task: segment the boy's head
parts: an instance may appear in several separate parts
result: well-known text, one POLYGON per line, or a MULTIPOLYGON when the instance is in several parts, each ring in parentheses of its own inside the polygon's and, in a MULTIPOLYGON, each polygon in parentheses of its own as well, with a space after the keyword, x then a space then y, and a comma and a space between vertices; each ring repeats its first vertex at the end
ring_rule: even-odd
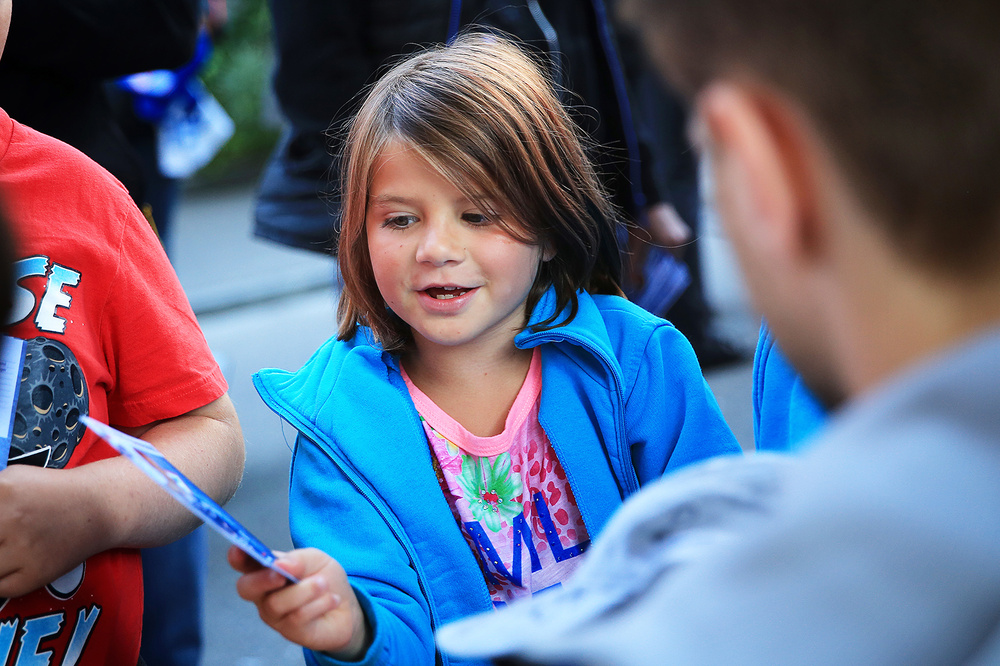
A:
MULTIPOLYGON (((622 11, 643 31, 645 43, 663 72, 696 103, 701 138, 712 164, 721 213, 743 262, 752 293, 800 371, 828 401, 836 401, 854 390, 832 358, 854 350, 856 340, 836 339, 831 313, 855 312, 874 321, 882 309, 901 306, 905 282, 892 277, 907 274, 912 284, 954 287, 950 297, 986 282, 1000 285, 1000 186, 1000 81, 995 64, 1000 61, 1000 3, 970 0, 622 0, 622 11), (872 287, 894 286, 895 296, 875 290, 867 306, 858 295, 863 279, 872 287)), ((892 336, 888 329, 867 331, 868 338, 892 336)))
POLYGON ((365 219, 373 167, 384 148, 395 141, 407 144, 441 175, 488 212, 519 241, 546 246, 553 258, 543 263, 528 300, 528 313, 548 286, 555 285, 560 305, 576 305, 576 289, 615 290, 620 269, 614 234, 614 213, 587 158, 579 132, 560 103, 545 72, 518 46, 497 35, 462 35, 451 45, 430 49, 397 63, 372 86, 348 130, 342 162, 342 210, 339 258, 345 287, 340 307, 342 339, 353 335, 357 325, 369 325, 386 349, 399 349, 409 344, 409 327, 386 310, 373 275, 365 230, 365 219))
POLYGON ((647 43, 670 77, 691 96, 712 81, 724 78, 772 87, 800 104, 826 142, 860 201, 883 225, 896 244, 916 261, 948 271, 973 271, 994 260, 1000 226, 996 223, 1000 209, 1000 74, 1000 3, 968 0, 629 0, 628 7, 644 16, 647 43))

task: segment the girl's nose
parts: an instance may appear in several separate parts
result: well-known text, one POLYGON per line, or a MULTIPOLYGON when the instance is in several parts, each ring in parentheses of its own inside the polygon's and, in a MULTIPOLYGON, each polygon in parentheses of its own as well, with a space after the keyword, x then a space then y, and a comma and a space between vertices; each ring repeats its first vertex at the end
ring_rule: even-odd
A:
POLYGON ((460 237, 460 231, 454 224, 444 220, 427 220, 423 226, 423 233, 417 248, 416 257, 418 262, 430 263, 436 266, 459 261, 464 257, 465 249, 460 237))

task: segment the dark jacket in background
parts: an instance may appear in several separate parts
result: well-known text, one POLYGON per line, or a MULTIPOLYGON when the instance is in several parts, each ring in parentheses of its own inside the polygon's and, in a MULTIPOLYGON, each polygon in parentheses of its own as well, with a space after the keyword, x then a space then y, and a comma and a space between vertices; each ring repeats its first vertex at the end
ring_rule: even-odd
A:
POLYGON ((641 59, 637 43, 624 34, 620 43, 609 17, 612 10, 606 0, 378 0, 362 3, 343 0, 271 0, 278 63, 273 83, 278 101, 289 126, 262 178, 256 210, 255 235, 292 246, 329 253, 335 245, 337 171, 334 157, 340 150, 339 131, 359 104, 365 89, 389 63, 424 46, 444 42, 457 31, 479 27, 505 31, 550 57, 556 82, 569 91, 562 96, 576 119, 600 147, 592 154, 617 205, 634 221, 647 204, 668 200, 667 185, 655 166, 664 147, 647 140, 648 124, 631 117, 633 111, 620 49, 627 51, 626 61, 641 59))
POLYGON ((104 82, 123 75, 150 70, 176 68, 189 61, 194 52, 200 16, 198 0, 13 0, 10 33, 0 61, 0 106, 14 119, 76 147, 115 175, 126 186, 136 203, 144 203, 141 167, 118 125, 104 89, 104 82))

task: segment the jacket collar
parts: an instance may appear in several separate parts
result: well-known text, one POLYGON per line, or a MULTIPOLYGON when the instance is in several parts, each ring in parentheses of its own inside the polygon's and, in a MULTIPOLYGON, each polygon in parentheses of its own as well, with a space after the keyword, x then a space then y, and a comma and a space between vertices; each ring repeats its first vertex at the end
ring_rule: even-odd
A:
MULTIPOLYGON (((361 327, 351 340, 340 342, 332 338, 322 345, 299 371, 291 372, 273 369, 264 369, 254 375, 254 383, 264 400, 272 405, 284 403, 286 409, 291 409, 306 419, 323 427, 325 418, 322 412, 323 399, 337 383, 345 370, 352 375, 363 368, 362 376, 369 377, 363 383, 382 377, 393 383, 399 376, 399 356, 382 349, 368 328, 361 327)), ((515 344, 522 349, 532 348, 547 342, 568 342, 607 359, 615 357, 600 309, 594 297, 583 291, 577 293, 578 309, 575 317, 567 324, 541 331, 532 330, 532 325, 544 320, 557 311, 555 290, 551 288, 542 295, 529 320, 529 326, 515 337, 515 344)), ((564 321, 569 317, 570 307, 565 307, 556 321, 564 321)))
MULTIPOLYGON (((585 291, 577 291, 578 308, 575 317, 568 323, 541 331, 532 328, 556 312, 556 296, 554 288, 549 288, 542 296, 529 319, 529 326, 515 337, 515 344, 520 348, 530 348, 549 341, 564 341, 587 347, 608 357, 613 356, 612 347, 604 320, 595 298, 585 291)), ((559 312, 556 322, 565 322, 573 311, 568 305, 559 312)))

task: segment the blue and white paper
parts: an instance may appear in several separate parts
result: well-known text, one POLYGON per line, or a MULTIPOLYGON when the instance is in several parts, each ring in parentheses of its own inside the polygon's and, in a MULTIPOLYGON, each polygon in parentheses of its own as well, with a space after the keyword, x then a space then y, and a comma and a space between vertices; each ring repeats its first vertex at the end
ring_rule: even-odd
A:
POLYGON ((650 247, 644 269, 644 285, 638 290, 631 290, 626 293, 629 299, 652 314, 662 317, 690 285, 691 279, 687 266, 665 250, 658 247, 650 247))
POLYGON ((0 471, 6 467, 13 434, 14 421, 24 362, 24 341, 4 334, 0 339, 0 471))
POLYGON ((224 537, 263 565, 277 571, 292 582, 299 582, 295 577, 275 565, 276 559, 274 553, 217 503, 188 479, 165 458, 160 451, 148 442, 132 437, 88 416, 81 416, 81 420, 86 426, 134 464, 178 501, 224 537))

